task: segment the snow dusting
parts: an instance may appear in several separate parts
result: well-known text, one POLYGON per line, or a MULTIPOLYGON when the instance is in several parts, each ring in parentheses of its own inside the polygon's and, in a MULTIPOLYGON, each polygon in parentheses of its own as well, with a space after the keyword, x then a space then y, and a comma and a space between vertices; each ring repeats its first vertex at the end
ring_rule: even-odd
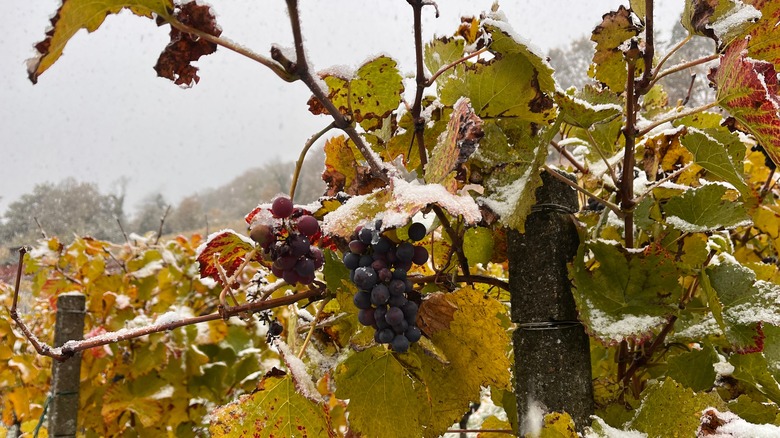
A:
POLYGON ((590 417, 593 419, 600 429, 600 433, 595 431, 590 427, 587 427, 585 433, 584 438, 647 438, 647 434, 633 430, 623 431, 610 426, 601 418, 597 416, 590 417))
POLYGON ((587 302, 587 307, 590 312, 590 316, 588 325, 591 331, 595 332, 598 336, 614 342, 620 342, 624 340, 628 337, 638 337, 650 332, 654 328, 666 322, 666 318, 659 316, 639 315, 621 315, 619 319, 603 312, 599 309, 591 302, 587 302))
POLYGON ((304 396, 309 399, 318 402, 322 400, 322 397, 315 386, 305 364, 292 352, 287 344, 280 339, 276 339, 274 343, 283 359, 292 378, 297 390, 304 396))
POLYGON ((508 20, 503 11, 499 10, 488 14, 487 18, 483 19, 481 24, 484 26, 492 26, 496 28, 519 44, 526 47, 533 54, 539 58, 543 64, 552 70, 552 66, 547 62, 547 58, 543 51, 528 39, 521 36, 509 25, 508 20))
POLYGON ((163 260, 156 260, 148 263, 142 268, 132 272, 127 275, 140 279, 149 277, 158 273, 164 266, 163 260))
POLYGON ((533 171, 535 171, 534 166, 528 166, 524 174, 509 185, 497 188, 496 192, 490 197, 481 197, 477 199, 489 208, 494 212, 499 215, 502 221, 506 221, 514 214, 516 206, 523 195, 526 187, 530 180, 533 171))
POLYGON ((536 438, 540 436, 544 424, 545 408, 540 402, 529 398, 528 405, 528 410, 521 422, 520 429, 520 433, 524 436, 536 438))
POLYGON ((702 424, 707 424, 716 425, 714 432, 707 431, 706 435, 702 434, 701 427, 698 432, 698 436, 705 436, 711 438, 775 438, 780 436, 780 427, 770 424, 756 424, 750 423, 733 413, 729 412, 720 412, 716 409, 711 407, 704 410, 701 420, 702 424))
POLYGON ((751 5, 745 4, 739 0, 735 0, 733 8, 728 13, 724 14, 724 18, 706 27, 711 28, 720 40, 730 32, 748 22, 754 22, 760 19, 763 14, 751 5))

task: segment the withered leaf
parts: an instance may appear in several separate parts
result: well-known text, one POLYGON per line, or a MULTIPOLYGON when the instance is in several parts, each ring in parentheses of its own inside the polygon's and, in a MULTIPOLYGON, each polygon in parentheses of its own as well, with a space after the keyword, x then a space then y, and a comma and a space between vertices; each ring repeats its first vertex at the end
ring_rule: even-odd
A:
POLYGON ((437 292, 429 295, 422 303, 418 312, 417 324, 421 331, 430 337, 439 331, 449 329, 450 324, 454 318, 454 314, 458 307, 447 299, 447 294, 441 292, 437 292))
MULTIPOLYGON (((172 26, 170 33, 170 42, 161 54, 154 68, 159 76, 167 78, 184 87, 190 87, 199 81, 198 68, 190 64, 203 56, 216 52, 217 46, 195 35, 185 33, 172 26)), ((199 5, 196 1, 178 5, 174 13, 174 19, 184 24, 214 36, 220 36, 222 31, 218 25, 210 7, 206 5, 199 5)))

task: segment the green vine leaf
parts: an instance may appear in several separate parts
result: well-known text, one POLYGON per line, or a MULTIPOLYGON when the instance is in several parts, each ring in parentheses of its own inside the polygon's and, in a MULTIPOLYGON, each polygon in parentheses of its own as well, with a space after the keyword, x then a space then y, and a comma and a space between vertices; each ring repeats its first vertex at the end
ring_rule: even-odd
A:
POLYGON ((779 103, 777 74, 772 63, 750 59, 745 55, 748 40, 741 40, 730 45, 721 59, 719 67, 709 77, 717 86, 717 99, 721 106, 725 109, 750 133, 754 136, 775 164, 780 163, 780 118, 778 114, 779 103))
POLYGON ((693 128, 689 128, 687 134, 683 135, 680 140, 681 144, 693 154, 695 162, 716 177, 733 185, 742 195, 746 200, 754 197, 746 183, 739 168, 737 167, 737 163, 741 163, 730 156, 729 151, 725 145, 707 132, 693 128))
POLYGON ((718 354, 712 345, 706 344, 700 349, 696 349, 673 356, 667 362, 667 375, 684 386, 697 392, 710 390, 714 385, 717 375, 713 364, 719 362, 718 354))
POLYGON ((606 241, 589 241, 581 244, 576 258, 570 269, 570 274, 575 286, 573 291, 581 319, 590 333, 608 346, 627 339, 642 343, 652 335, 654 329, 665 323, 670 315, 675 314, 682 289, 678 281, 680 274, 672 256, 657 247, 649 247, 641 251, 630 251, 606 241), (589 250, 593 255, 590 260, 584 260, 589 250))
POLYGON ((85 29, 89 32, 93 32, 100 27, 108 15, 117 13, 126 8, 136 15, 151 18, 155 15, 168 19, 171 15, 174 5, 172 0, 64 0, 51 21, 51 27, 45 39, 34 46, 38 54, 28 61, 28 72, 31 82, 36 83, 39 76, 54 64, 62 54, 65 46, 72 37, 81 29, 85 29))
POLYGON ((221 407, 212 412, 212 420, 209 430, 213 437, 241 437, 249 435, 268 438, 281 436, 288 437, 332 437, 336 434, 331 430, 329 412, 326 405, 312 401, 299 393, 293 380, 288 374, 275 368, 261 380, 256 391, 249 395, 243 395, 235 402, 221 407))
POLYGON ((732 229, 739 226, 746 226, 752 223, 742 203, 736 201, 728 195, 730 191, 728 187, 720 184, 708 184, 701 187, 688 190, 678 197, 671 198, 665 205, 663 209, 666 214, 666 222, 681 231, 691 233, 713 231, 721 229, 732 229))
MULTIPOLYGON (((590 40, 596 43, 596 49, 591 67, 590 75, 600 82, 605 84, 609 89, 616 93, 621 93, 625 90, 627 79, 627 68, 621 47, 627 41, 637 36, 641 30, 641 25, 635 23, 630 10, 621 5, 618 10, 603 15, 602 22, 594 29, 590 40)), ((637 71, 643 65, 642 61, 637 61, 637 71)))
POLYGON ((461 38, 453 38, 443 37, 434 40, 426 44, 424 50, 424 63, 430 72, 436 72, 441 68, 456 61, 462 57, 464 52, 465 40, 461 38))
MULTIPOLYGON (((383 55, 364 63, 354 74, 342 71, 321 71, 320 76, 328 86, 329 90, 328 96, 336 107, 345 115, 349 115, 367 131, 375 130, 382 127, 383 121, 393 111, 399 106, 404 89, 402 78, 398 70, 396 61, 387 56, 383 55)), ((309 101, 310 111, 314 114, 327 114, 327 111, 313 96, 309 101)))
POLYGON ((780 20, 780 4, 774 1, 764 0, 747 0, 743 2, 751 5, 760 11, 761 15, 756 24, 749 29, 748 34, 750 36, 749 49, 750 57, 771 62, 776 69, 780 68, 780 45, 778 45, 777 24, 780 20))
POLYGON ((729 363, 735 367, 732 376, 738 380, 745 383, 754 388, 776 404, 780 402, 780 386, 773 376, 770 372, 770 366, 764 354, 760 352, 748 354, 733 354, 729 359, 729 363))
POLYGON ((708 296, 709 305, 714 317, 725 334, 727 339, 736 350, 743 353, 755 352, 763 350, 764 334, 761 327, 764 323, 780 325, 780 285, 756 279, 755 273, 730 257, 724 256, 716 259, 719 263, 709 266, 704 272, 707 281, 702 281, 702 288, 708 296))
POLYGON ((431 419, 427 397, 423 384, 419 380, 396 355, 383 347, 374 347, 351 355, 336 368, 335 379, 337 387, 336 396, 341 399, 349 399, 348 409, 350 413, 349 422, 350 427, 365 436, 396 438, 404 438, 412 436, 419 436, 431 419), (391 428, 386 423, 376 420, 392 414, 394 420, 391 428))
POLYGON ((644 391, 642 401, 635 417, 627 426, 631 428, 645 433, 649 436, 668 436, 671 430, 678 436, 695 436, 700 423, 699 419, 703 410, 709 407, 725 410, 727 406, 716 393, 696 393, 671 379, 667 378, 659 383, 655 383, 644 391))
POLYGON ((585 95, 596 97, 600 95, 590 92, 583 92, 576 96, 573 88, 565 92, 557 91, 555 95, 555 101, 558 106, 561 116, 562 121, 567 124, 579 128, 588 129, 595 124, 612 120, 619 116, 622 112, 623 108, 620 104, 612 102, 609 103, 605 102, 597 103, 586 99, 585 95))

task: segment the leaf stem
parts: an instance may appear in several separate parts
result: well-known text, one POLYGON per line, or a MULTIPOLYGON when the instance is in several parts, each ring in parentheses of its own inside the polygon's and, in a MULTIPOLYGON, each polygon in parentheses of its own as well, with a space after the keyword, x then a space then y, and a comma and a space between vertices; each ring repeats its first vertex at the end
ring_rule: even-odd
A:
POLYGON ((217 45, 225 48, 255 61, 267 67, 278 76, 286 82, 293 82, 299 79, 292 73, 286 70, 280 63, 256 53, 224 37, 218 37, 202 31, 196 28, 184 24, 172 17, 163 17, 171 26, 183 32, 191 34, 217 45))
POLYGON ((719 54, 714 54, 706 57, 700 58, 696 60, 680 64, 658 73, 650 84, 650 88, 661 79, 666 76, 686 69, 718 59, 719 54))
POLYGON ((434 212, 452 241, 452 247, 457 257, 463 273, 466 277, 470 276, 470 273, 468 261, 463 250, 463 240, 459 234, 452 227, 445 213, 441 207, 432 203, 431 207, 434 212))
POLYGON ((692 38, 692 34, 689 34, 682 40, 675 45, 660 61, 654 70, 653 80, 652 85, 656 82, 658 78, 657 77, 660 71, 663 66, 671 57, 675 53, 687 44, 692 38))
POLYGON ((694 114, 708 110, 719 105, 719 102, 711 102, 709 103, 686 111, 682 111, 677 113, 653 122, 636 132, 636 136, 642 136, 648 133, 653 129, 665 123, 694 114))
POLYGON ((310 137, 305 144, 296 163, 292 179, 289 195, 291 201, 294 201, 295 194, 299 177, 306 154, 316 141, 320 139, 327 132, 335 127, 335 122, 333 122, 310 137))
POLYGON ((589 173, 587 169, 573 157, 569 151, 564 147, 560 146, 558 142, 552 140, 551 145, 567 160, 582 174, 587 174, 589 173))
POLYGON ((316 323, 320 318, 325 307, 330 300, 330 296, 324 300, 316 315, 314 319, 311 323, 311 326, 303 343, 297 355, 298 359, 302 358, 306 348, 309 343, 314 331, 316 327, 316 323))
POLYGON ((641 195, 635 198, 634 202, 637 204, 639 203, 656 188, 662 184, 674 178, 679 175, 683 172, 691 167, 694 163, 692 162, 676 170, 670 174, 660 180, 656 181, 656 183, 641 195))
POLYGON ((483 47, 483 48, 469 54, 442 67, 428 79, 426 83, 426 87, 433 85, 438 77, 445 72, 450 69, 457 65, 462 63, 469 59, 479 55, 487 51, 489 47, 483 47))

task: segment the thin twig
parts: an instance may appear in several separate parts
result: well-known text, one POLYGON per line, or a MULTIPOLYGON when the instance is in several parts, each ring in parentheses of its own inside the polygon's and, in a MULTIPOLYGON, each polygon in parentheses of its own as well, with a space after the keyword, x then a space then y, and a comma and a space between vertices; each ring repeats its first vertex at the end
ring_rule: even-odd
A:
POLYGON ((323 301, 323 302, 320 308, 315 316, 314 321, 311 322, 311 326, 297 356, 299 359, 302 358, 306 348, 309 343, 314 331, 316 327, 316 323, 320 318, 325 307, 330 300, 330 296, 323 301))
POLYGON ((126 244, 130 244, 128 236, 123 227, 119 218, 117 217, 115 218, 118 225, 122 234, 126 244))
POLYGON ((421 163, 420 169, 421 175, 424 175, 427 162, 427 151, 425 147, 424 137, 425 121, 421 116, 422 110, 422 101, 424 90, 428 85, 428 81, 425 76, 425 68, 423 60, 422 28, 421 21, 421 14, 424 3, 422 0, 407 0, 407 3, 411 5, 413 9, 414 25, 415 58, 416 62, 416 91, 411 113, 414 124, 414 138, 416 139, 421 163))
POLYGON ((666 76, 692 67, 712 61, 718 59, 719 54, 713 54, 696 60, 679 64, 661 72, 657 74, 654 80, 650 84, 650 88, 661 79, 666 76))
MULTIPOLYGON (((643 54, 644 68, 643 75, 636 88, 637 92, 637 97, 646 93, 650 90, 652 82, 651 80, 654 72, 653 66, 654 54, 655 50, 654 45, 654 0, 645 0, 645 49, 643 54)), ((631 97, 631 94, 627 93, 627 97, 631 97)))
POLYGON ((617 187, 619 180, 612 165, 610 163, 608 159, 598 145, 590 130, 585 130, 585 131, 592 146, 593 146, 597 153, 604 163, 609 173, 615 187, 617 187))
POLYGON ((681 105, 684 106, 689 102, 695 82, 695 80, 697 76, 694 72, 691 76, 691 80, 685 97, 683 100, 681 105))
POLYGON ((637 204, 639 203, 656 188, 662 184, 674 178, 679 175, 683 172, 691 167, 694 163, 692 162, 676 170, 667 176, 658 181, 645 192, 641 195, 635 198, 634 202, 637 204))
POLYGON ((634 248, 634 226, 633 209, 635 205, 633 191, 634 176, 636 131, 636 105, 640 92, 634 88, 635 82, 636 63, 639 49, 636 41, 632 40, 630 48, 626 55, 627 65, 626 106, 625 112, 626 123, 623 131, 625 142, 622 173, 618 192, 620 209, 623 213, 625 247, 634 248))
POLYGON ((47 235, 45 231, 39 221, 37 217, 34 216, 33 218, 41 234, 43 239, 48 239, 47 235))
POLYGON ((558 142, 552 140, 551 145, 565 158, 582 174, 587 174, 589 173, 587 169, 573 157, 569 151, 564 147, 560 146, 558 142))
MULTIPOLYGON (((453 281, 460 283, 482 283, 497 287, 509 291, 509 283, 494 277, 473 274, 468 276, 462 275, 456 275, 452 277, 453 281)), ((434 283, 441 276, 435 275, 431 275, 427 276, 409 276, 408 279, 411 283, 418 284, 434 283)))
POLYGON ((487 51, 489 47, 483 47, 483 48, 469 54, 442 67, 427 80, 425 86, 428 87, 434 84, 437 78, 442 74, 453 67, 466 61, 487 51))
POLYGON ((171 207, 170 203, 169 206, 168 204, 164 213, 161 217, 160 219, 160 223, 158 231, 154 245, 158 244, 163 232, 164 223, 170 211, 171 207))
POLYGON ((561 175, 549 167, 545 165, 544 170, 548 172, 550 175, 592 199, 602 204, 606 207, 613 211, 618 217, 622 217, 623 213, 619 206, 607 200, 605 200, 583 188, 582 187, 561 175))
POLYGON ((673 121, 687 116, 705 111, 719 105, 719 102, 713 102, 691 109, 687 111, 682 111, 651 123, 635 133, 637 137, 641 137, 649 132, 653 129, 665 123, 673 121))
POLYGON ((374 176, 386 182, 391 181, 377 157, 356 130, 350 120, 342 114, 329 98, 326 92, 314 78, 306 58, 297 0, 286 0, 294 39, 296 58, 294 65, 295 71, 299 77, 307 86, 319 102, 324 107, 334 120, 336 127, 344 131, 350 138, 366 160, 374 176))
POLYGON ((191 34, 217 45, 225 48, 255 61, 267 67, 278 76, 286 82, 293 82, 299 79, 296 75, 288 71, 279 63, 274 60, 256 53, 224 37, 218 37, 187 25, 171 17, 162 17, 166 19, 171 26, 183 32, 191 34))
POLYGON ((653 84, 656 80, 656 77, 665 63, 671 58, 671 56, 683 47, 692 39, 693 35, 689 33, 684 39, 679 42, 667 53, 665 55, 660 61, 654 69, 653 84))
POLYGON ((468 277, 470 274, 468 260, 463 250, 463 240, 459 234, 453 229, 442 208, 436 204, 432 204, 431 207, 434 212, 452 241, 452 247, 455 253, 458 258, 461 269, 464 275, 468 277))
POLYGON ((295 167, 292 179, 289 195, 292 202, 294 198, 300 173, 306 154, 316 141, 320 139, 326 132, 335 127, 335 122, 333 122, 310 137, 306 142, 300 154, 295 167))

